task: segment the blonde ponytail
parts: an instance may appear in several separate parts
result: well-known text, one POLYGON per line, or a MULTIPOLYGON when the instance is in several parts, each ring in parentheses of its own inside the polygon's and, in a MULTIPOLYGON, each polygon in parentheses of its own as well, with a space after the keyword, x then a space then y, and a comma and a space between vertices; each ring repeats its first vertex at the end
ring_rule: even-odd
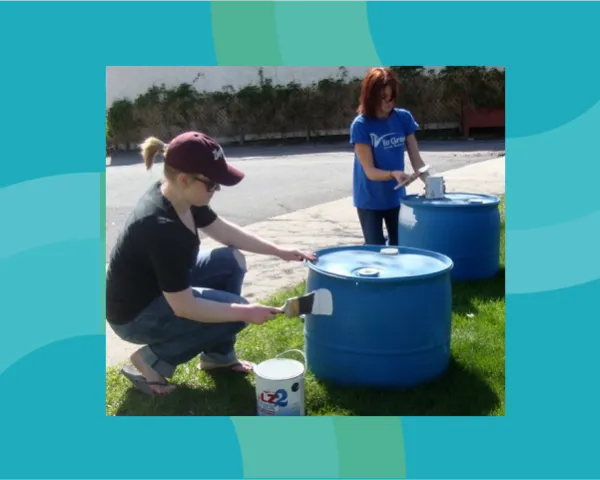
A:
POLYGON ((147 171, 151 168, 155 157, 159 152, 166 153, 166 149, 167 145, 156 137, 149 137, 140 145, 141 151, 147 171))

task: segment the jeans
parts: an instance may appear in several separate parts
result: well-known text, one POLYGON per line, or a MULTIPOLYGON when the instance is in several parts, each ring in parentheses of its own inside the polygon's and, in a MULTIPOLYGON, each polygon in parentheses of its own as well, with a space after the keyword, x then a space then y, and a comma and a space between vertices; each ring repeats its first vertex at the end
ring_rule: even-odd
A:
MULTIPOLYGON (((142 311, 132 322, 122 325, 111 325, 116 334, 127 342, 144 345, 139 351, 141 358, 157 372, 167 378, 173 375, 177 366, 187 362, 197 355, 212 362, 227 363, 235 361, 234 347, 237 334, 248 325, 244 322, 210 323, 198 322, 176 316, 162 294, 142 311)), ((226 303, 248 303, 241 295, 242 284, 246 271, 245 257, 239 251, 228 247, 198 253, 196 265, 191 269, 191 283, 195 297, 226 303)))
POLYGON ((390 246, 398 246, 398 241, 399 215, 400 207, 387 210, 371 210, 358 208, 357 211, 363 234, 365 244, 370 245, 385 245, 386 242, 383 231, 383 222, 386 227, 390 246))

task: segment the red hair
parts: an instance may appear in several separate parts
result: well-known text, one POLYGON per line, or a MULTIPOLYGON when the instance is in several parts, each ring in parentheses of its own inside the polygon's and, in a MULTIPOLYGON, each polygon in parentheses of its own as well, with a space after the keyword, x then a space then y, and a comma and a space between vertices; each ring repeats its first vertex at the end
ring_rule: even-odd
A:
POLYGON ((368 117, 375 117, 378 108, 381 102, 383 93, 386 87, 390 86, 393 100, 397 97, 398 89, 398 80, 391 70, 380 67, 370 69, 366 75, 362 82, 359 104, 357 113, 362 114, 368 117))

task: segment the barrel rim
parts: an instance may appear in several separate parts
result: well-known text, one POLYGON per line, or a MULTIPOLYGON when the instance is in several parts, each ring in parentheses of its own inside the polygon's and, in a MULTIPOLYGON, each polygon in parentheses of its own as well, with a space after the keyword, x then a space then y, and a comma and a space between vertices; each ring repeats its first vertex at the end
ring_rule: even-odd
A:
POLYGON ((449 202, 448 204, 438 203, 424 202, 420 200, 429 200, 418 194, 412 194, 406 195, 400 199, 401 203, 410 206, 417 206, 423 208, 484 208, 497 207, 501 202, 499 195, 468 192, 460 192, 447 192, 448 194, 471 195, 486 198, 488 202, 480 204, 476 203, 468 204, 458 204, 449 202))
MULTIPOLYGON (((454 261, 448 256, 438 252, 421 248, 398 246, 393 246, 399 250, 399 254, 405 253, 420 254, 434 258, 445 264, 444 268, 434 272, 425 273, 407 277, 357 277, 338 274, 330 272, 319 267, 310 261, 305 261, 309 269, 315 272, 329 277, 353 282, 364 283, 389 283, 412 282, 418 280, 440 276, 448 274, 454 267, 454 261)), ((343 245, 324 248, 314 252, 318 258, 323 254, 346 249, 357 250, 361 249, 376 250, 380 250, 384 246, 352 244, 353 245, 343 245)))

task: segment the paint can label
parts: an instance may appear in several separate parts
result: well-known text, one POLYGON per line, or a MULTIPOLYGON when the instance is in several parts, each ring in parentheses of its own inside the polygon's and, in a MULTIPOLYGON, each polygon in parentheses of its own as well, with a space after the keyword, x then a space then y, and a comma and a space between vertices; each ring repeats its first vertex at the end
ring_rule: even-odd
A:
POLYGON ((258 394, 257 401, 257 406, 259 415, 266 416, 301 416, 304 414, 303 409, 303 392, 301 392, 302 386, 299 382, 294 382, 290 387, 291 392, 288 392, 286 388, 280 388, 274 391, 268 390, 263 390, 258 394))

